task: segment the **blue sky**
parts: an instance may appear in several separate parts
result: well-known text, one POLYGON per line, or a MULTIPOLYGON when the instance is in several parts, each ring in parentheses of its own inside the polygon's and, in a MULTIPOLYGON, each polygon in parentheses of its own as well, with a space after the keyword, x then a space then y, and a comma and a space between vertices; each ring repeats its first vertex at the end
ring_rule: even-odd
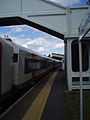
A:
POLYGON ((0 37, 5 37, 3 36, 8 35, 9 39, 10 38, 16 43, 30 49, 39 53, 43 55, 47 55, 53 52, 57 53, 64 54, 64 41, 59 39, 60 38, 57 38, 46 33, 40 31, 34 28, 30 27, 26 25, 21 25, 17 26, 3 27, 0 27, 0 37))
POLYGON ((80 3, 85 4, 87 4, 85 3, 89 0, 80 0, 80 3))
POLYGON ((68 6, 69 7, 73 7, 77 6, 84 5, 86 4, 88 0, 47 0, 45 1, 50 1, 58 3, 66 7, 68 6))

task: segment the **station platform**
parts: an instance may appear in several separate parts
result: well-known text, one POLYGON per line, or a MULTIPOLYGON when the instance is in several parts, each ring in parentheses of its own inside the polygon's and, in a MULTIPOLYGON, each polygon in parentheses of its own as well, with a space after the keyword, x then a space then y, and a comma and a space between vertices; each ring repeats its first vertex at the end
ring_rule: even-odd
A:
POLYGON ((0 120, 63 120, 64 118, 64 72, 60 70, 54 70, 46 75, 45 77, 40 80, 40 82, 26 93, 11 106, 10 107, 9 109, 0 116, 0 120))
POLYGON ((45 85, 37 96, 35 100, 34 100, 32 104, 26 112, 23 117, 22 120, 63 120, 64 118, 64 95, 63 91, 64 93, 63 88, 64 90, 63 85, 63 72, 59 70, 57 71, 55 71, 51 77, 50 75, 50 77, 46 83, 45 85))

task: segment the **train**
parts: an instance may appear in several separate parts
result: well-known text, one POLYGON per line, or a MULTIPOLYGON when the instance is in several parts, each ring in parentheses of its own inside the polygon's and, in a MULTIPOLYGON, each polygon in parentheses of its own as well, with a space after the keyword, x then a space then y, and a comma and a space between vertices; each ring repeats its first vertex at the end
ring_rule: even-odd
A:
POLYGON ((56 67, 60 64, 60 62, 51 58, 39 55, 38 53, 31 51, 33 50, 28 49, 16 44, 17 43, 11 42, 13 41, 9 38, 0 38, 0 96, 4 95, 11 91, 13 87, 18 88, 22 87, 32 80, 38 79, 37 78, 38 76, 42 76, 49 71, 56 67))

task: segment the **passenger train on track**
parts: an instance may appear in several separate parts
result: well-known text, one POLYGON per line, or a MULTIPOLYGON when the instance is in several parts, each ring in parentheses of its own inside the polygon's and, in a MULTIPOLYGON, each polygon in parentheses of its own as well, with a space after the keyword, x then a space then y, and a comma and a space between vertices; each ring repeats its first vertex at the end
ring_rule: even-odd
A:
POLYGON ((58 61, 48 57, 42 56, 26 48, 20 46, 12 42, 12 40, 8 38, 7 39, 3 38, 0 38, 0 96, 1 96, 7 93, 12 90, 13 86, 17 88, 23 86, 27 83, 32 79, 33 80, 38 78, 36 77, 43 75, 57 66, 60 65, 60 61, 59 63, 58 61))

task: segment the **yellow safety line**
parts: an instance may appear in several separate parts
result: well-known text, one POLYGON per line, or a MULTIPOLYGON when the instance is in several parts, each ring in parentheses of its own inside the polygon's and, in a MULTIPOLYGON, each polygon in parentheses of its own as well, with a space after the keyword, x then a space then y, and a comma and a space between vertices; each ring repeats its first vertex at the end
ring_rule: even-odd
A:
POLYGON ((50 76, 50 78, 43 89, 42 89, 37 97, 32 104, 32 105, 27 111, 22 120, 40 120, 41 117, 46 103, 47 101, 47 99, 51 90, 53 83, 55 79, 55 77, 57 74, 57 72, 55 72, 52 76, 51 78, 50 76))

